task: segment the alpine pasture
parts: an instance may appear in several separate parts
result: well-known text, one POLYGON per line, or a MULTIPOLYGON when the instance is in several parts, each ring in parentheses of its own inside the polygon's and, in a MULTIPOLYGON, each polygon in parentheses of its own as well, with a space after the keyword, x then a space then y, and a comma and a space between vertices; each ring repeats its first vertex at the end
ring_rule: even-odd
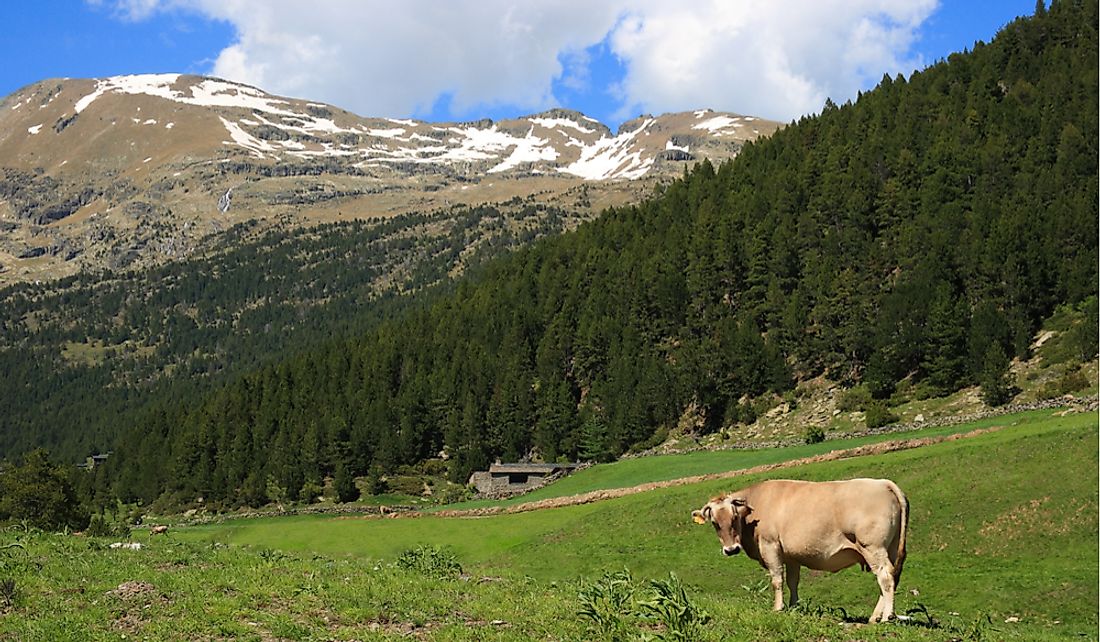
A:
MULTIPOLYGON (((228 639, 347 640, 388 639, 495 640, 686 639, 715 640, 798 639, 980 640, 1095 639, 1099 601, 1097 589, 1097 413, 1036 412, 1005 417, 988 432, 919 448, 660 489, 590 504, 487 517, 422 516, 397 518, 309 516, 230 520, 216 524, 173 528, 168 537, 149 538, 146 532, 134 532, 140 550, 108 548, 109 540, 6 530, 0 541, 0 640, 228 639), (882 625, 864 625, 878 593, 873 577, 854 568, 837 574, 803 573, 802 605, 789 612, 771 613, 769 587, 761 567, 745 558, 722 558, 710 529, 692 525, 689 513, 711 495, 775 477, 816 480, 888 476, 903 488, 912 502, 908 559, 898 595, 897 612, 909 619, 882 625), (603 607, 617 603, 618 615, 603 607)), ((658 476, 665 458, 653 457, 621 464, 658 476)), ((607 473, 595 466, 570 481, 577 489, 607 473)), ((740 467, 752 466, 750 453, 732 453, 740 467)), ((684 461, 717 457, 714 453, 675 456, 684 461)))

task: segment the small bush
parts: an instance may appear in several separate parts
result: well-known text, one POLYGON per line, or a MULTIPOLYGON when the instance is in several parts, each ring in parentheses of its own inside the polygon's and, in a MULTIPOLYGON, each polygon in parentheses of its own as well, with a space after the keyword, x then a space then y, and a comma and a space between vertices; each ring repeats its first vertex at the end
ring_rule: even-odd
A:
POLYGON ((386 478, 385 489, 382 491, 400 495, 419 496, 423 493, 425 482, 423 478, 418 476, 404 476, 394 475, 386 478))
POLYGON ((431 577, 439 579, 454 579, 462 575, 462 568, 455 555, 451 552, 432 545, 420 545, 413 549, 409 549, 400 554, 396 562, 397 567, 431 577))
POLYGON ((131 533, 131 528, 129 524, 124 522, 112 520, 105 514, 101 513, 92 516, 86 531, 87 535, 93 537, 111 537, 128 538, 131 533))
POLYGON ((993 343, 987 351, 979 377, 980 395, 984 403, 991 407, 1001 406, 1009 402, 1016 393, 1013 377, 1009 371, 1009 360, 1000 345, 993 343))
POLYGON ((840 393, 837 403, 837 409, 843 412, 862 411, 871 403, 872 399, 871 394, 865 386, 856 386, 845 390, 840 393))
POLYGON ((899 417, 891 411, 889 407, 882 401, 875 401, 868 405, 865 417, 865 421, 868 428, 878 428, 898 421, 899 417))
POLYGON ((819 426, 809 426, 804 432, 804 442, 809 445, 820 443, 826 440, 826 434, 824 429, 819 426))
POLYGON ((1075 370, 1065 374, 1056 380, 1043 385, 1039 392, 1040 397, 1046 399, 1060 397, 1068 394, 1086 389, 1090 386, 1089 380, 1081 370, 1075 370))
POLYGON ((308 504, 316 503, 323 492, 323 489, 320 483, 316 479, 306 480, 299 493, 300 500, 308 504))
POLYGON ((354 502, 360 498, 360 491, 355 482, 354 476, 343 463, 338 463, 334 475, 333 485, 338 501, 342 503, 354 502))
POLYGON ((445 487, 436 493, 436 497, 439 502, 445 504, 455 503, 465 501, 471 498, 473 493, 470 487, 457 484, 447 483, 445 487))
POLYGON ((46 451, 39 449, 24 455, 20 464, 6 470, 0 477, 0 520, 25 521, 31 526, 44 530, 57 531, 68 529, 82 530, 88 526, 90 515, 80 498, 71 476, 73 468, 52 464, 46 451))

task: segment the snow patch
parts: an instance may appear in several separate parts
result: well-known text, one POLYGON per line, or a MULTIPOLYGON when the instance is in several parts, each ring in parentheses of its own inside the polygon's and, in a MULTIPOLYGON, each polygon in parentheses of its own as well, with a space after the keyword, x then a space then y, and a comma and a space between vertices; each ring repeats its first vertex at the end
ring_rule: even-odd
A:
POLYGON ((618 178, 633 179, 643 176, 653 166, 654 158, 642 159, 640 151, 630 152, 631 142, 640 134, 653 124, 654 119, 647 119, 640 127, 630 132, 611 138, 602 138, 591 146, 584 148, 579 159, 558 171, 578 176, 587 180, 602 180, 618 178))
POLYGON ((259 158, 264 158, 264 152, 274 153, 276 150, 268 143, 252 136, 237 124, 219 116, 219 118, 232 138, 232 142, 223 140, 223 144, 229 145, 234 144, 249 150, 255 156, 259 158))
POLYGON ((41 124, 27 128, 27 132, 32 135, 38 134, 41 129, 44 126, 41 124))
POLYGON ((716 116, 693 126, 691 129, 706 130, 713 134, 730 133, 723 131, 730 128, 743 126, 740 124, 741 117, 716 116))
POLYGON ((540 160, 549 161, 557 160, 558 153, 554 148, 547 145, 548 141, 534 136, 532 127, 523 139, 519 139, 511 154, 502 162, 487 171, 490 173, 495 173, 511 169, 523 163, 536 162, 540 160))
POLYGON ((565 127, 574 129, 582 133, 594 133, 595 129, 589 129, 581 126, 581 124, 573 120, 564 118, 551 118, 536 117, 528 119, 531 123, 549 129, 556 129, 560 127, 565 127))
POLYGON ((386 138, 396 138, 405 134, 405 128, 394 128, 392 129, 370 129, 366 130, 366 134, 377 137, 386 138))

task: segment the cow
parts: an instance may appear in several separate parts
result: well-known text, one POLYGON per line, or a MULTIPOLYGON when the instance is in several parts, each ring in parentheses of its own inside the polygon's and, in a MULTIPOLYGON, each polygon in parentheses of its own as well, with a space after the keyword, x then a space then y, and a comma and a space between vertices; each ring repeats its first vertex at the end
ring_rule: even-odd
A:
POLYGON ((163 534, 167 535, 169 527, 166 525, 159 525, 153 526, 150 530, 150 535, 163 534))
POLYGON ((725 555, 731 556, 743 551, 768 571, 774 591, 774 610, 783 610, 783 586, 784 574, 790 591, 790 606, 797 604, 800 567, 835 572, 858 563, 876 575, 881 594, 869 622, 888 621, 894 614, 894 591, 899 583, 906 554, 906 532, 908 528, 909 502, 898 486, 887 479, 854 479, 845 481, 813 482, 786 480, 770 480, 712 499, 702 508, 691 513, 696 524, 713 523, 725 555))

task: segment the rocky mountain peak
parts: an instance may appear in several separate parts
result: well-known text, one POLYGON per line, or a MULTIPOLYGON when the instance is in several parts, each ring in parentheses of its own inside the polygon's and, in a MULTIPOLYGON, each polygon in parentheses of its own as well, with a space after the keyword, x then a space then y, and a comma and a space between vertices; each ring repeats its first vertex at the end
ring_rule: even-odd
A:
POLYGON ((315 222, 370 217, 529 197, 569 207, 593 209, 629 201, 649 191, 652 181, 682 175, 684 164, 706 157, 716 161, 734 156, 744 142, 776 130, 778 123, 706 110, 636 118, 613 133, 600 122, 573 110, 555 109, 515 119, 438 124, 409 119, 363 117, 328 104, 271 95, 255 87, 216 78, 179 74, 145 74, 94 79, 47 80, 25 87, 0 102, 0 283, 60 276, 88 268, 171 259, 232 224, 248 220, 315 222), (582 198, 576 188, 588 185, 582 198))

